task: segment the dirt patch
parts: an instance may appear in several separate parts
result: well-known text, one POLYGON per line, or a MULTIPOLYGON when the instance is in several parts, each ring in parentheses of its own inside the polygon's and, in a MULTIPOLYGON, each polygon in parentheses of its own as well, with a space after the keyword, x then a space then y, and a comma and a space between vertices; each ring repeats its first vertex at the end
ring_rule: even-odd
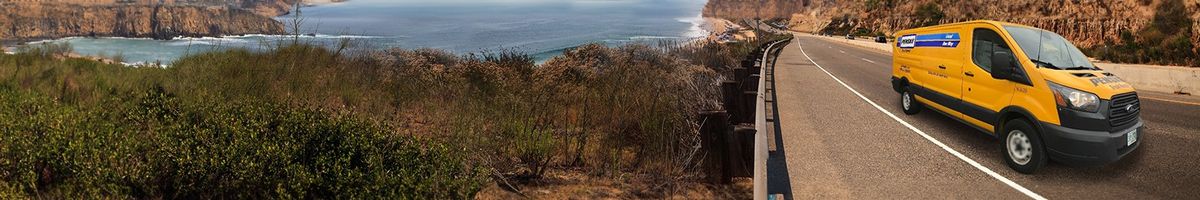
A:
POLYGON ((672 183, 668 181, 657 181, 628 174, 621 175, 614 177, 602 177, 592 176, 580 170, 555 170, 547 173, 545 178, 523 182, 509 180, 508 184, 512 184, 517 190, 513 190, 501 181, 490 182, 484 189, 477 194, 476 199, 483 200, 530 199, 751 199, 752 183, 751 179, 735 179, 734 184, 726 185, 702 183, 697 180, 685 180, 672 183))

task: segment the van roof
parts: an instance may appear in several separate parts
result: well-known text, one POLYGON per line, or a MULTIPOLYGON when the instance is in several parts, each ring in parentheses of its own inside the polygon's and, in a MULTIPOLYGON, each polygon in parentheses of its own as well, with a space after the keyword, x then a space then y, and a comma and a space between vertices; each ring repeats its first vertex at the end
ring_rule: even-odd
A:
POLYGON ((999 27, 1008 26, 1017 26, 1021 27, 1034 29, 1038 30, 1042 30, 1042 29, 1025 25, 999 21, 989 20, 974 20, 968 21, 945 24, 924 27, 914 28, 901 31, 915 31, 925 29, 937 28, 955 26, 963 25, 968 24, 978 24, 982 23, 987 24, 991 24, 999 27))

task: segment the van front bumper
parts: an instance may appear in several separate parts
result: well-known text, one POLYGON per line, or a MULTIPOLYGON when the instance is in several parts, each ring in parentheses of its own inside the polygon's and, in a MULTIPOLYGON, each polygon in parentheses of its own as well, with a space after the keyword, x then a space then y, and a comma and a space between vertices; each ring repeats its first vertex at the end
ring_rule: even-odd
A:
POLYGON ((1111 163, 1121 159, 1137 148, 1142 142, 1145 136, 1143 123, 1139 118, 1136 124, 1126 129, 1114 132, 1083 130, 1070 128, 1042 122, 1043 138, 1047 152, 1051 159, 1069 165, 1101 165, 1111 163), (1127 145, 1128 140, 1127 135, 1135 130, 1137 131, 1136 140, 1133 144, 1127 145))

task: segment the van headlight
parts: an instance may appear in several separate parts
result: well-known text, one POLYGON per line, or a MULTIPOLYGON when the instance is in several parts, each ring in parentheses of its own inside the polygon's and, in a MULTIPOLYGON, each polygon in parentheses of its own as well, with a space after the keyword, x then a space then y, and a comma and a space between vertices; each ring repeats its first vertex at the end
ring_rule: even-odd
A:
POLYGON ((1061 107, 1065 107, 1081 111, 1090 112, 1097 112, 1099 107, 1099 100, 1098 96, 1092 93, 1082 91, 1067 87, 1051 82, 1047 82, 1050 88, 1054 94, 1056 103, 1061 107))

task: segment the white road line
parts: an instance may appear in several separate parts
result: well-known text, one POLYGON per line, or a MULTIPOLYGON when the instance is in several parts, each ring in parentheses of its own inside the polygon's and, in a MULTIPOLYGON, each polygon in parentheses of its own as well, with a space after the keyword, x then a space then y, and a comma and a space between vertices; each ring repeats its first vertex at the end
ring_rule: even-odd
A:
POLYGON ((840 53, 845 54, 846 54, 846 52, 842 50, 839 50, 840 53))
POLYGON ((868 59, 864 58, 860 58, 861 60, 875 64, 877 64, 877 63, 868 59))
POLYGON ((862 99, 890 117, 923 137, 932 143, 940 147, 951 154, 990 176, 1000 181, 1033 199, 1042 200, 1046 199, 1038 194, 1020 185, 982 165, 972 159, 953 149, 922 131, 916 128, 912 125, 886 110, 860 93, 819 65, 804 51, 802 45, 797 41, 798 46, 806 58, 825 73, 839 83, 862 99))

